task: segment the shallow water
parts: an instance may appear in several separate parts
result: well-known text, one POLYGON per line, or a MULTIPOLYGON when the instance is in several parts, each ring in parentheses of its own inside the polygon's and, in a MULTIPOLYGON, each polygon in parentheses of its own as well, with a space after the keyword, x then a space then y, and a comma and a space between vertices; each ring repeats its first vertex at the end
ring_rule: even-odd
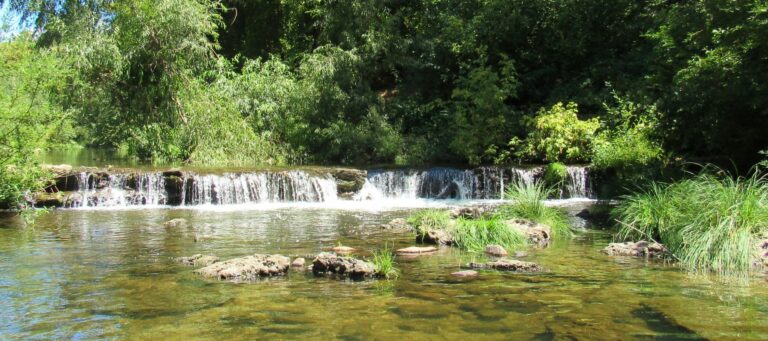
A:
POLYGON ((669 265, 637 259, 611 258, 598 252, 612 238, 607 231, 587 230, 571 241, 557 243, 544 250, 531 250, 525 260, 537 262, 546 268, 546 273, 525 275, 483 271, 477 279, 455 279, 449 275, 465 263, 485 257, 447 248, 436 255, 397 260, 402 276, 394 281, 341 281, 292 272, 285 278, 238 284, 199 279, 190 268, 173 263, 172 258, 200 253, 226 258, 256 253, 277 253, 293 256, 315 254, 340 242, 363 250, 361 258, 388 243, 397 247, 414 245, 412 234, 378 229, 376 225, 409 214, 406 210, 339 209, 308 206, 302 207, 274 207, 268 210, 143 209, 125 210, 59 210, 42 217, 34 229, 24 228, 15 216, 0 219, 0 339, 83 339, 106 338, 153 339, 251 339, 255 338, 428 339, 564 339, 689 338, 768 339, 768 284, 764 277, 724 281, 713 277, 685 273, 669 265), (179 217, 189 219, 189 228, 167 230, 161 223, 179 217))

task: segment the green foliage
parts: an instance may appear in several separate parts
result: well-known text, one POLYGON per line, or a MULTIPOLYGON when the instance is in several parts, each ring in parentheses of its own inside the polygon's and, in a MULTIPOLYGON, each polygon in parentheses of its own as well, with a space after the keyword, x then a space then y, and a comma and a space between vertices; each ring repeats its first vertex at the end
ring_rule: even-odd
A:
POLYGON ((592 158, 592 166, 597 170, 612 169, 624 173, 638 173, 642 168, 650 166, 661 161, 663 152, 659 144, 654 141, 651 135, 657 128, 658 115, 654 108, 644 108, 634 103, 615 95, 616 106, 605 105, 607 114, 606 124, 594 142, 594 154, 592 158))
POLYGON ((513 184, 508 187, 505 194, 505 198, 512 201, 512 203, 501 206, 496 210, 495 215, 498 219, 506 220, 513 219, 523 219, 549 226, 553 238, 568 238, 572 236, 570 224, 566 215, 562 210, 544 205, 544 200, 552 196, 554 191, 551 187, 547 187, 541 182, 530 184, 521 181, 513 184))
POLYGON ((46 147, 49 142, 65 142, 68 136, 62 136, 58 129, 62 126, 66 125, 71 113, 64 110, 55 99, 55 95, 64 91, 65 85, 71 74, 66 60, 53 50, 36 50, 30 37, 25 35, 9 42, 0 42, 0 203, 16 208, 25 208, 28 201, 33 199, 32 194, 47 185, 50 174, 39 167, 35 160, 35 153, 46 147))
POLYGON ((531 130, 526 140, 512 139, 509 144, 518 157, 531 160, 541 160, 553 162, 581 162, 588 161, 591 155, 591 146, 594 135, 600 125, 597 119, 582 120, 578 119, 578 108, 576 104, 571 102, 564 106, 561 102, 549 108, 540 109, 536 117, 527 124, 531 130))
POLYGON ((517 231, 508 227, 503 220, 496 218, 487 218, 471 219, 459 218, 454 228, 450 230, 456 245, 461 248, 473 252, 483 252, 488 245, 499 245, 503 247, 507 250, 512 250, 519 249, 528 243, 526 237, 517 231))
POLYGON ((550 186, 557 187, 561 186, 567 179, 568 176, 567 167, 565 164, 558 162, 547 164, 547 165, 544 171, 543 179, 546 184, 550 186))
POLYGON ((387 279, 396 279, 399 275, 399 271, 396 267, 395 260, 395 255, 391 248, 385 245, 383 249, 375 251, 373 254, 373 262, 375 266, 376 272, 378 275, 387 279))
POLYGON ((613 212, 621 224, 619 236, 625 239, 655 239, 662 243, 679 259, 683 266, 693 270, 711 270, 721 273, 747 273, 751 271, 757 255, 755 246, 759 236, 768 230, 768 183, 765 177, 756 172, 749 178, 717 177, 706 171, 689 179, 669 184, 654 184, 648 189, 626 197, 613 212))

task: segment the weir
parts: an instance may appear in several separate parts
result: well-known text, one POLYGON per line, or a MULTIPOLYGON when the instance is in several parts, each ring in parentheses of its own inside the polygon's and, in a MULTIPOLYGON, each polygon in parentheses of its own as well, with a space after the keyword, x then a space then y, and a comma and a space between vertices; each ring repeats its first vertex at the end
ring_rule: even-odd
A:
MULTIPOLYGON (((529 184, 542 180, 543 167, 482 167, 471 169, 436 167, 425 169, 377 169, 365 170, 342 168, 325 168, 309 170, 261 171, 246 171, 209 174, 178 170, 158 171, 83 169, 59 175, 54 186, 49 187, 44 194, 38 195, 38 205, 71 208, 106 207, 169 206, 234 205, 291 202, 334 202, 342 200, 370 201, 383 200, 440 200, 444 199, 463 200, 492 200, 503 199, 505 186, 518 182, 529 184)), ((568 166, 566 180, 559 189, 559 198, 587 198, 591 196, 589 173, 585 166, 568 166)))

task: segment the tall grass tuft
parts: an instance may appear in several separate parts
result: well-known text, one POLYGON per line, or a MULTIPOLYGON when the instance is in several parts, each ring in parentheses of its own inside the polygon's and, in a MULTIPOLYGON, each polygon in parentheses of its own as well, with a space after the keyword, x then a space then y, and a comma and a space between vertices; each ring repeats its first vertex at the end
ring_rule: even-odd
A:
POLYGON ((768 230, 768 180, 756 172, 751 177, 717 177, 707 171, 696 176, 673 184, 655 184, 645 191, 626 196, 614 211, 614 217, 621 223, 619 236, 625 239, 649 238, 663 243, 684 266, 694 270, 710 270, 724 274, 747 273, 751 270, 756 259, 755 245, 758 235, 768 230))
POLYGON ((376 272, 378 275, 387 279, 396 279, 399 275, 399 271, 395 265, 395 255, 391 248, 387 244, 383 249, 373 252, 373 262, 375 266, 376 272))
POLYGON ((418 235, 423 236, 430 230, 446 229, 449 225, 451 218, 450 214, 447 210, 430 209, 422 210, 415 213, 408 218, 408 223, 414 227, 418 235))
POLYGON ((503 220, 496 218, 487 218, 471 219, 459 218, 455 227, 451 230, 454 242, 460 248, 473 252, 483 252, 486 246, 494 244, 499 245, 508 250, 512 250, 517 249, 527 244, 527 238, 517 231, 508 227, 503 220))
POLYGON ((519 181, 509 186, 506 191, 505 198, 512 200, 511 204, 504 205, 499 207, 496 212, 496 217, 503 220, 514 219, 527 219, 550 227, 553 238, 567 238, 572 236, 572 232, 570 226, 567 216, 563 211, 557 208, 546 206, 543 201, 550 197, 554 194, 554 189, 545 185, 541 182, 527 183, 519 181))

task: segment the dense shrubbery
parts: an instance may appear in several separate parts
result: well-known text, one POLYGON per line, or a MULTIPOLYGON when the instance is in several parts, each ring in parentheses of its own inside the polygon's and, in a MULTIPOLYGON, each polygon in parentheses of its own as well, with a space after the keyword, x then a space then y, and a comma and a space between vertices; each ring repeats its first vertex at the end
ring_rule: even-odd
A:
POLYGON ((647 190, 626 197, 615 210, 616 217, 621 223, 620 235, 628 239, 652 239, 662 243, 688 268, 700 270, 712 270, 723 273, 748 273, 759 258, 757 243, 762 234, 768 231, 768 183, 763 175, 756 174, 747 178, 709 175, 706 171, 695 177, 671 184, 655 184, 647 190))

